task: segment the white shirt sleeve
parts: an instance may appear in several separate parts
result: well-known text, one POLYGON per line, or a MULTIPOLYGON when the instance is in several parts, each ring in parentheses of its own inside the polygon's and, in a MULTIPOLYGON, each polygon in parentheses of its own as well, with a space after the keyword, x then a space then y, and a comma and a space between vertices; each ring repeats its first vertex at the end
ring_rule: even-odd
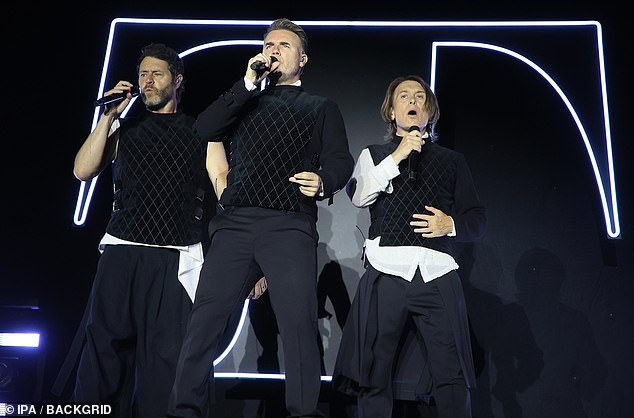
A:
POLYGON ((251 91, 255 90, 257 86, 247 79, 246 75, 243 79, 244 79, 245 88, 249 91, 251 91))
POLYGON ((375 166, 369 150, 365 147, 362 151, 355 166, 352 177, 356 182, 356 186, 354 194, 351 198, 352 203, 358 207, 365 207, 375 202, 381 192, 392 193, 393 189, 391 184, 391 180, 400 174, 398 167, 391 156, 389 155, 377 165, 375 166))

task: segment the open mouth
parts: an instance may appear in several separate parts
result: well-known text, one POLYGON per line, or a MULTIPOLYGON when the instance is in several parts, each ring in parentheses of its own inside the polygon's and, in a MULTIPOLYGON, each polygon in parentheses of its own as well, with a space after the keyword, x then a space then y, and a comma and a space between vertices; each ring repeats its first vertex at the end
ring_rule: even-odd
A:
POLYGON ((415 116, 417 115, 417 111, 415 110, 411 110, 407 112, 408 116, 415 116))

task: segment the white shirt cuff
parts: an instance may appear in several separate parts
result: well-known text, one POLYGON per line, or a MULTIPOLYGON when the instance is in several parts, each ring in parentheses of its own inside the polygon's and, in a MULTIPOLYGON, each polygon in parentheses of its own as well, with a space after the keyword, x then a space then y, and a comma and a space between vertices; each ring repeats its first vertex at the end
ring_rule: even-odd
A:
POLYGON ((245 87, 248 91, 252 91, 255 90, 257 86, 247 79, 246 75, 244 78, 244 81, 245 87))
POLYGON ((454 222, 452 217, 450 217, 450 219, 452 223, 452 231, 446 236, 452 236, 450 237, 456 236, 455 222, 454 222))

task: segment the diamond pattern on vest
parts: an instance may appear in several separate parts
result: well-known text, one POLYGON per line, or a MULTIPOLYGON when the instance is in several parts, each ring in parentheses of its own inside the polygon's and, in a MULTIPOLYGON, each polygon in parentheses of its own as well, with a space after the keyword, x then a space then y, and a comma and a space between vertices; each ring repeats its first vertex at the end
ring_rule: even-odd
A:
POLYGON ((148 117, 128 128, 123 128, 113 169, 113 176, 115 187, 115 199, 114 208, 107 231, 115 236, 133 241, 161 245, 187 245, 200 241, 200 221, 194 216, 196 208, 202 204, 195 196, 202 183, 203 177, 205 145, 191 130, 191 119, 178 115, 155 115, 148 117))
POLYGON ((319 109, 312 100, 307 101, 297 90, 280 89, 260 97, 257 107, 247 115, 236 130, 232 140, 230 184, 235 187, 227 204, 242 206, 254 206, 293 211, 298 211, 300 193, 297 185, 287 180, 294 174, 306 170, 305 148, 310 141, 319 109))
MULTIPOLYGON (((456 172, 456 160, 452 153, 438 146, 432 145, 423 149, 418 167, 418 178, 416 182, 408 181, 406 170, 401 169, 402 174, 392 179, 393 193, 383 193, 380 199, 374 204, 379 206, 371 208, 375 213, 373 222, 378 222, 378 230, 375 235, 381 235, 381 246, 420 246, 429 247, 431 239, 422 237, 419 233, 414 233, 413 228, 410 224, 413 218, 412 214, 430 214, 425 210, 424 205, 435 207, 448 214, 453 204, 453 188, 456 172)), ((388 155, 396 146, 388 147, 384 146, 385 150, 373 153, 373 157, 380 161, 388 155)))

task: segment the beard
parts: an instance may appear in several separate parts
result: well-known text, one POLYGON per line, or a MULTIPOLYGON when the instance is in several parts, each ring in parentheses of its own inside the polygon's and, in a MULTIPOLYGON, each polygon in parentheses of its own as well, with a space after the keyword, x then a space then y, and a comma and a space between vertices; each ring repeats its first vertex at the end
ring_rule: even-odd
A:
POLYGON ((141 94, 142 100, 145 105, 146 105, 147 109, 153 111, 160 110, 172 98, 170 94, 171 91, 169 89, 157 90, 148 94, 144 90, 141 94))

